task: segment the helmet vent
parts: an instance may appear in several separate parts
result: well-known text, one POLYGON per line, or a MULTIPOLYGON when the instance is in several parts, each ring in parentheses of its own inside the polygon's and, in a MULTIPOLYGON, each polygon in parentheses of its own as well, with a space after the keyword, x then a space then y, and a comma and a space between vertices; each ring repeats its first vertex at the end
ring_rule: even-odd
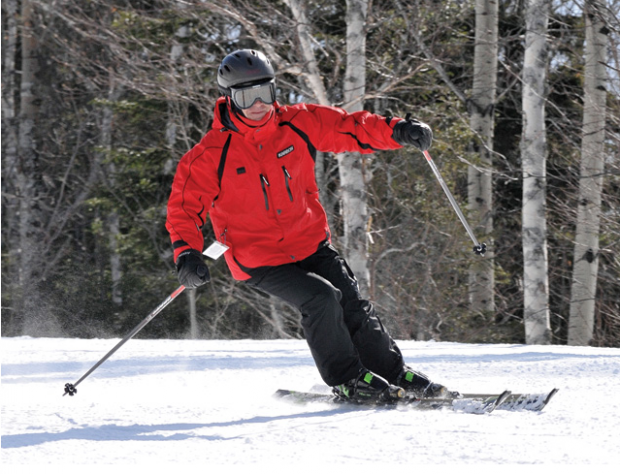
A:
POLYGON ((223 59, 218 72, 218 86, 225 89, 241 84, 260 83, 275 79, 275 73, 271 62, 264 54, 254 50, 246 49, 237 51, 231 53, 223 59))

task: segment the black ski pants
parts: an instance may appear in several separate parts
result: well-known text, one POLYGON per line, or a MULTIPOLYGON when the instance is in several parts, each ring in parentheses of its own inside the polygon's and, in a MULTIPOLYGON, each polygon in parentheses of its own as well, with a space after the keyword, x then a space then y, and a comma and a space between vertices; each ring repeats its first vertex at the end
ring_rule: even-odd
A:
POLYGON ((346 262, 330 244, 326 242, 319 246, 317 252, 302 261, 285 265, 244 269, 251 277, 247 282, 250 286, 282 299, 298 309, 302 316, 301 322, 305 337, 320 374, 325 383, 330 386, 342 384, 356 377, 362 368, 366 368, 393 383, 403 366, 403 359, 399 349, 386 330, 378 317, 372 304, 361 297, 357 281, 346 262))

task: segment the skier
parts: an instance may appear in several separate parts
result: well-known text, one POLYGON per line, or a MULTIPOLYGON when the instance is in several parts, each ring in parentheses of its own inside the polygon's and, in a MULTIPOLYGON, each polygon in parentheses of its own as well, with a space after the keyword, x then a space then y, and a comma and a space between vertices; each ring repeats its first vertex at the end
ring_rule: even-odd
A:
POLYGON ((179 281, 184 287, 195 288, 208 282, 211 276, 202 255, 204 240, 202 229, 209 214, 217 240, 229 247, 224 256, 233 277, 289 303, 300 311, 303 331, 321 377, 337 396, 362 401, 388 401, 406 395, 441 397, 448 394, 447 389, 404 364, 401 352, 382 324, 372 303, 362 297, 355 277, 346 262, 332 245, 326 214, 319 200, 314 168, 317 151, 338 153, 348 151, 363 153, 400 148, 410 144, 423 151, 431 146, 432 132, 427 125, 416 120, 380 116, 364 111, 349 113, 339 108, 312 104, 281 105, 277 100, 274 68, 268 58, 259 51, 245 49, 233 52, 223 59, 217 71, 217 83, 222 96, 216 102, 212 128, 181 160, 176 171, 168 204, 166 225, 171 237, 179 281))

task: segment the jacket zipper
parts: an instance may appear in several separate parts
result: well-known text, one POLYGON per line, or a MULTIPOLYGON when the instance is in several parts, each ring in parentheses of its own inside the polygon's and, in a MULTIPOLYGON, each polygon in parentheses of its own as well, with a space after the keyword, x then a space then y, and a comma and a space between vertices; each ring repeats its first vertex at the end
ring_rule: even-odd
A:
POLYGON ((266 177, 262 174, 260 174, 261 184, 262 190, 264 195, 265 203, 266 210, 269 210, 269 203, 267 191, 266 187, 269 187, 270 185, 266 177))
POLYGON ((292 203, 293 201, 293 196, 290 187, 289 183, 292 178, 285 166, 282 166, 283 171, 285 176, 285 183, 289 198, 292 203))

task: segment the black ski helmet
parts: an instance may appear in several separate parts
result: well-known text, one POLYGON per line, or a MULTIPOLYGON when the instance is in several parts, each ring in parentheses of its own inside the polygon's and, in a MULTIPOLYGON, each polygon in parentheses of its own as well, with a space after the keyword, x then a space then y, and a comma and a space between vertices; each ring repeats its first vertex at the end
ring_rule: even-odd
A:
POLYGON ((231 94, 230 87, 260 84, 275 79, 275 73, 270 61, 263 53, 255 50, 247 49, 238 50, 226 56, 222 61, 218 69, 217 78, 218 87, 221 93, 230 96, 231 94))

